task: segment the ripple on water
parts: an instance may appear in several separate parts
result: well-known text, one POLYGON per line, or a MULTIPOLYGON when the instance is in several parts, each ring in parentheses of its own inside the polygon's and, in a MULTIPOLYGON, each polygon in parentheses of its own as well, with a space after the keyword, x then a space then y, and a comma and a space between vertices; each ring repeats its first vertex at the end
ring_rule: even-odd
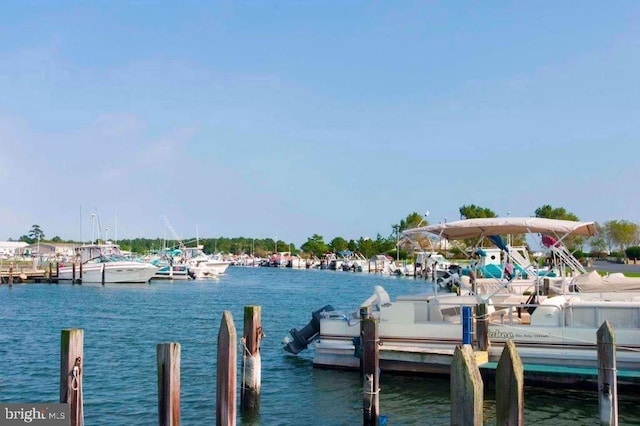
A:
MULTIPOLYGON (((262 323, 265 337, 262 343, 262 389, 260 413, 256 416, 244 416, 238 411, 238 423, 249 425, 348 425, 361 423, 361 381, 358 373, 313 369, 311 350, 296 356, 284 353, 280 342, 290 329, 303 327, 311 319, 311 312, 327 304, 346 312, 353 310, 371 294, 374 285, 383 285, 393 298, 399 294, 426 292, 429 288, 426 282, 409 278, 385 277, 366 274, 322 271, 297 271, 267 268, 230 268, 227 275, 214 282, 154 283, 149 285, 113 286, 30 285, 12 287, 0 286, 0 364, 4 366, 0 379, 0 402, 58 401, 60 329, 82 327, 85 333, 84 392, 86 425, 157 425, 156 345, 161 342, 181 342, 181 410, 183 425, 209 425, 215 420, 216 342, 223 310, 232 312, 237 332, 241 335, 244 305, 262 306, 262 323)), ((450 411, 448 379, 382 374, 381 378, 380 411, 394 425, 449 424, 450 411)), ((597 401, 594 395, 580 391, 558 392, 529 388, 526 394, 526 419, 529 424, 595 424, 597 401)), ((628 424, 640 423, 637 396, 622 396, 620 417, 628 424)), ((492 422, 495 400, 489 387, 485 409, 486 418, 492 422)), ((238 353, 238 374, 241 370, 241 349, 238 353)))

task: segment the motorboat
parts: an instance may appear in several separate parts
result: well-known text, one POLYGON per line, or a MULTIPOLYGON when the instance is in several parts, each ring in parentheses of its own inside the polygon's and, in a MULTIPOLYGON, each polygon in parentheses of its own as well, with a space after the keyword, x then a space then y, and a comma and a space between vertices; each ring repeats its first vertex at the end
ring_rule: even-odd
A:
POLYGON ((58 281, 73 280, 75 270, 76 279, 84 283, 147 283, 156 273, 159 268, 149 263, 127 258, 122 253, 118 245, 112 244, 97 244, 81 246, 76 248, 76 256, 79 260, 81 265, 76 268, 72 265, 61 266, 58 270, 58 281))
MULTIPOLYGON (((508 246, 503 247, 508 259, 522 263, 522 269, 530 272, 526 278, 503 275, 494 279, 494 285, 467 282, 468 288, 459 288, 456 293, 439 291, 440 286, 436 284, 429 293, 397 296, 393 301, 382 286, 376 286, 372 295, 350 312, 335 310, 329 305, 312 313, 312 320, 302 329, 293 329, 283 343, 285 351, 296 354, 313 344, 315 366, 329 368, 358 368, 360 364, 360 323, 365 316, 379 319, 379 355, 381 370, 412 372, 448 372, 455 347, 462 342, 462 314, 464 306, 471 309, 476 325, 479 306, 484 306, 479 319, 486 318, 488 327, 487 363, 497 362, 506 341, 511 340, 516 344, 520 357, 529 370, 548 373, 550 369, 587 369, 593 373, 597 367, 597 330, 606 320, 614 327, 618 346, 617 363, 619 373, 640 383, 640 292, 605 292, 593 293, 579 292, 579 286, 570 286, 580 265, 560 242, 569 235, 591 236, 595 234, 595 223, 535 218, 494 218, 490 219, 474 219, 426 227, 420 231, 444 234, 447 239, 480 238, 486 236, 531 233, 556 236, 548 248, 557 263, 559 276, 554 278, 538 272, 536 265, 525 265, 523 260, 513 256, 508 246)), ((465 286, 460 279, 458 285, 465 286)))
POLYGON ((195 279, 204 279, 216 277, 225 273, 231 262, 225 260, 219 255, 208 255, 204 253, 202 244, 195 247, 182 247, 183 254, 182 261, 186 264, 195 279))
POLYGON ((398 296, 393 302, 382 286, 376 286, 373 294, 352 312, 337 311, 329 306, 313 313, 311 322, 301 330, 293 329, 284 347, 287 352, 298 353, 314 342, 313 364, 318 367, 348 369, 359 368, 360 327, 363 314, 379 320, 379 356, 381 370, 405 372, 442 373, 448 372, 454 350, 462 341, 462 325, 461 314, 463 307, 468 306, 475 310, 479 303, 487 304, 489 345, 488 362, 497 362, 506 341, 513 340, 524 365, 548 370, 553 367, 597 369, 596 335, 598 329, 605 320, 614 326, 618 346, 617 367, 621 374, 628 373, 640 380, 640 294, 628 293, 596 294, 589 293, 549 296, 497 295, 490 299, 479 296, 459 296, 453 293, 398 296))
POLYGON ((183 264, 164 264, 166 265, 159 264, 158 267, 159 268, 155 274, 151 279, 178 280, 186 280, 194 278, 194 273, 190 271, 187 265, 183 264))
MULTIPOLYGON (((472 247, 470 251, 472 256, 468 265, 460 270, 458 276, 451 277, 446 283, 475 292, 504 291, 519 294, 536 292, 546 277, 553 286, 563 286, 567 278, 586 273, 586 269, 563 243, 570 236, 593 237, 597 232, 595 223, 532 217, 508 217, 506 218, 475 218, 403 230, 403 237, 415 242, 426 235, 450 241, 463 240, 471 240, 476 242, 476 247, 472 247), (544 267, 530 257, 525 247, 513 247, 505 241, 503 237, 512 234, 525 234, 537 239, 547 252, 547 257, 551 259, 551 265, 544 267), (483 241, 488 241, 491 247, 484 246, 483 241)), ((437 281, 442 283, 442 278, 437 281)))

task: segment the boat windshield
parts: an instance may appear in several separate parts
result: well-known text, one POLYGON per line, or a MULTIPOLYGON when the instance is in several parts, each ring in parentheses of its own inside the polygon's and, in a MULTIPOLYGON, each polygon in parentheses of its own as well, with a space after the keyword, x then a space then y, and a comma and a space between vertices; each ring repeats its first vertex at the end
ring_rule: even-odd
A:
POLYGON ((118 255, 112 255, 110 256, 103 256, 97 257, 88 261, 87 263, 103 263, 118 262, 127 261, 127 260, 124 256, 118 255))

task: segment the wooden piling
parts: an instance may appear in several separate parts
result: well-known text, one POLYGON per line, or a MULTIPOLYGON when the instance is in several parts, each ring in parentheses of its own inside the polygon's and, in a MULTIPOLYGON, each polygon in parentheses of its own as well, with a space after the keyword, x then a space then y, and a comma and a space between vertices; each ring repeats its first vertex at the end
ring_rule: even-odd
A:
POLYGON ((161 343, 157 345, 157 364, 158 386, 158 406, 159 426, 180 426, 180 363, 181 347, 179 343, 161 343))
POLYGON ((70 426, 84 426, 82 386, 83 368, 83 329, 64 329, 61 333, 60 381, 60 402, 70 404, 70 426))
POLYGON ((79 262, 79 283, 82 283, 83 277, 83 263, 81 262, 79 262))
POLYGON ((12 286, 13 282, 13 264, 10 264, 9 269, 8 285, 11 286, 12 286))
POLYGON ((241 402, 241 409, 245 412, 258 412, 260 407, 261 373, 261 363, 260 344, 263 336, 261 324, 261 306, 245 306, 244 311, 243 355, 242 358, 242 379, 241 402))
POLYGON ((617 376, 616 361, 616 344, 615 333, 613 328, 609 321, 605 321, 597 331, 598 365, 599 414, 601 425, 614 426, 618 426, 617 376))
POLYGON ((101 283, 103 287, 105 284, 106 269, 106 265, 104 264, 102 265, 101 278, 101 283))
POLYGON ((48 280, 48 283, 51 284, 52 282, 52 264, 53 263, 49 262, 48 280))
POLYGON ((59 283, 59 270, 60 266, 59 262, 56 262, 56 283, 59 283))
POLYGON ((496 373, 496 417, 497 425, 512 426, 524 425, 524 383, 523 366, 515 345, 512 340, 507 340, 498 363, 496 373))
POLYGON ((216 426, 235 426, 236 422, 236 388, 237 336, 232 314, 228 311, 224 311, 219 331, 217 343, 218 350, 217 357, 217 365, 216 426))
POLYGON ((483 383, 478 366, 477 366, 474 353, 470 345, 456 346, 450 370, 451 392, 450 398, 451 402, 451 425, 466 425, 483 426, 483 383))
POLYGON ((481 351, 488 351, 489 346, 490 344, 488 336, 488 308, 486 303, 483 303, 476 306, 476 336, 478 348, 481 351))
POLYGON ((379 419, 379 341, 378 320, 374 318, 369 317, 361 319, 363 326, 363 357, 362 361, 363 371, 363 426, 377 426, 379 419))
POLYGON ((73 261, 72 268, 72 284, 76 284, 76 263, 77 262, 73 261))

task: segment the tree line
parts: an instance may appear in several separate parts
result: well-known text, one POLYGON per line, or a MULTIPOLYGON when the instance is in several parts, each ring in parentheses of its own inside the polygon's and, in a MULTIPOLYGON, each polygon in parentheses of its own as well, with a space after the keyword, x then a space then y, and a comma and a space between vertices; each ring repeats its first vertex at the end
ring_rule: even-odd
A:
MULTIPOLYGON (((322 235, 313 234, 298 248, 292 243, 270 238, 227 237, 194 239, 185 242, 186 246, 202 245, 205 253, 247 254, 263 257, 275 252, 290 252, 307 257, 321 257, 328 253, 339 253, 347 250, 360 253, 367 258, 379 254, 383 254, 404 259, 412 257, 412 247, 402 242, 402 231, 413 228, 429 225, 427 217, 413 212, 391 226, 391 232, 386 236, 378 233, 375 239, 362 237, 348 240, 340 236, 335 237, 326 243, 322 235)), ((640 227, 635 223, 624 220, 611 220, 600 224, 596 222, 598 234, 590 239, 572 236, 563 242, 580 257, 587 245, 591 256, 600 257, 607 255, 621 257, 640 258, 640 227)), ((178 248, 182 242, 162 239, 136 238, 117 241, 121 248, 140 254, 144 254, 165 248, 178 248)), ((562 207, 543 205, 534 211, 534 217, 579 221, 578 216, 562 207)), ((67 243, 82 244, 71 240, 65 241, 57 236, 47 240, 41 227, 35 223, 27 234, 17 239, 31 244, 37 242, 67 243)), ((499 216, 489 208, 470 204, 459 207, 460 219, 485 218, 493 218, 499 216)), ((512 236, 513 245, 522 245, 527 244, 523 236, 512 236)), ((464 242, 468 246, 476 242, 464 242)), ((455 246, 453 252, 461 249, 455 246)), ((98 240, 92 243, 102 242, 98 240)))

